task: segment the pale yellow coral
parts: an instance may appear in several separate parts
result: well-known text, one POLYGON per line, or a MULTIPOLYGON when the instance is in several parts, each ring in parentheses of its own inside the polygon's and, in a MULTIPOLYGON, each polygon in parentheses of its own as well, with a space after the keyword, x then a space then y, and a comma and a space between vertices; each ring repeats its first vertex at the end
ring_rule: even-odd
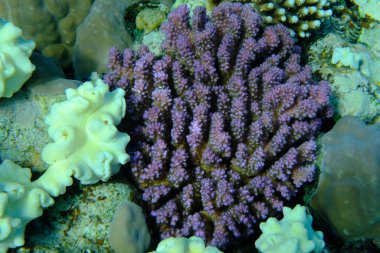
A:
POLYGON ((95 183, 101 180, 106 181, 114 174, 118 172, 120 168, 120 164, 125 164, 129 159, 129 155, 124 151, 129 141, 129 137, 126 133, 122 133, 118 131, 115 125, 119 124, 125 113, 126 107, 124 96, 125 92, 119 88, 109 93, 109 87, 96 75, 93 75, 91 81, 86 82, 76 89, 67 89, 66 94, 67 100, 53 105, 50 112, 46 117, 46 123, 49 125, 48 134, 55 142, 46 145, 42 152, 42 159, 51 166, 49 168, 42 177, 49 177, 49 172, 51 176, 49 180, 42 180, 41 186, 52 195, 56 196, 63 193, 66 186, 71 184, 69 177, 73 176, 80 180, 82 184, 90 184, 95 183), (58 183, 47 187, 48 181, 52 182, 57 173, 62 173, 61 177, 57 179, 58 183), (59 184, 59 179, 66 179, 63 184, 59 184))
POLYGON ((35 46, 34 41, 27 41, 22 38, 22 30, 11 23, 4 20, 0 19, 0 97, 10 97, 22 87, 22 86, 30 77, 35 68, 29 59, 35 46))

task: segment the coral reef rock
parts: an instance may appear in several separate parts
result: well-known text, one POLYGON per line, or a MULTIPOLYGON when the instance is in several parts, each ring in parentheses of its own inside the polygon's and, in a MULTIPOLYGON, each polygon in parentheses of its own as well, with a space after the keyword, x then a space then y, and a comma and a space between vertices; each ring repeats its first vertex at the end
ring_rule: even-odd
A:
POLYGON ((371 238, 380 241, 380 203, 378 197, 380 193, 379 180, 380 182, 380 161, 379 157, 380 143, 380 123, 366 126, 364 122, 353 116, 345 116, 337 122, 333 129, 322 137, 322 146, 323 144, 321 174, 316 192, 312 198, 311 205, 323 219, 325 219, 339 236, 346 241, 352 241, 360 239, 371 238))
POLYGON ((73 60, 75 75, 76 79, 85 80, 89 78, 90 74, 94 71, 100 73, 107 71, 107 57, 109 48, 113 46, 122 47, 131 47, 133 43, 132 39, 125 27, 124 17, 126 8, 136 2, 137 0, 126 1, 120 0, 95 0, 88 15, 81 25, 77 29, 77 38, 75 42, 73 60))
POLYGON ((362 40, 366 40, 368 44, 352 44, 345 41, 336 34, 329 34, 311 45, 309 53, 309 63, 312 67, 314 72, 319 73, 321 77, 330 81, 332 93, 331 99, 334 106, 335 116, 338 119, 346 115, 350 115, 358 117, 368 123, 380 121, 380 86, 378 86, 379 71, 377 70, 380 63, 380 57, 376 56, 378 52, 378 43, 371 43, 375 37, 363 37, 362 40))
POLYGON ((83 0, 79 1, 71 0, 62 0, 58 1, 44 0, 0 0, 0 17, 9 20, 24 31, 25 38, 32 39, 36 42, 37 48, 46 56, 55 58, 62 66, 66 67, 72 63, 73 49, 76 38, 76 29, 83 21, 87 15, 94 0, 83 0))
POLYGON ((133 193, 133 189, 125 183, 108 182, 106 183, 87 186, 81 185, 70 188, 66 194, 56 199, 54 206, 44 212, 42 217, 32 222, 27 229, 28 239, 25 246, 14 251, 19 253, 26 252, 25 249, 31 249, 36 252, 111 252, 111 248, 108 241, 109 229, 112 219, 112 215, 122 202, 129 201, 133 193))

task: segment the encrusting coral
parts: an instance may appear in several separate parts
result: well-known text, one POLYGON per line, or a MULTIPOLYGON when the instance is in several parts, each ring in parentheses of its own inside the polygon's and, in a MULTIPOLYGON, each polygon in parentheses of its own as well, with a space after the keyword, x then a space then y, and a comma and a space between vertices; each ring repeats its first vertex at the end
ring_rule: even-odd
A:
POLYGON ((239 244, 240 240, 252 236, 255 223, 282 210, 284 203, 292 198, 303 184, 313 180, 315 168, 312 164, 315 158, 316 144, 314 138, 325 116, 330 118, 332 111, 328 104, 330 90, 327 81, 313 82, 310 68, 300 66, 300 50, 295 45, 287 28, 282 25, 263 27, 260 15, 253 11, 251 6, 238 3, 224 3, 213 9, 211 18, 207 16, 205 8, 197 7, 194 11, 191 26, 189 20, 189 9, 182 5, 169 15, 168 21, 160 27, 166 36, 163 46, 165 53, 163 57, 157 58, 144 46, 136 53, 127 48, 123 53, 115 48, 111 50, 109 64, 111 70, 105 77, 105 81, 114 87, 123 87, 126 91, 128 121, 125 126, 135 142, 130 147, 132 173, 143 193, 143 199, 149 206, 162 237, 195 235, 204 239, 207 244, 223 248, 234 243, 239 244))

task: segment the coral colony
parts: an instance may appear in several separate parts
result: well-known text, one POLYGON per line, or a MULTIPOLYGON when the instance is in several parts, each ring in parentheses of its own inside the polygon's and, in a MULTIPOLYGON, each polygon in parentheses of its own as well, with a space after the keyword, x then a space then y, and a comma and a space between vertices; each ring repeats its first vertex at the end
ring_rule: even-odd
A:
POLYGON ((163 46, 165 52, 162 57, 156 57, 144 46, 137 52, 127 49, 123 52, 115 48, 111 49, 109 61, 110 72, 105 75, 105 80, 111 87, 120 87, 126 90, 128 131, 134 141, 130 148, 132 174, 143 192, 143 200, 147 203, 163 239, 172 236, 200 236, 208 244, 222 248, 241 239, 252 236, 255 224, 282 210, 284 204, 296 195, 302 185, 313 180, 315 172, 314 162, 316 147, 315 138, 323 118, 332 116, 332 111, 328 104, 329 86, 326 81, 316 82, 311 79, 311 68, 300 66, 300 49, 296 46, 287 29, 282 25, 274 25, 263 28, 260 15, 253 10, 251 6, 238 3, 223 3, 213 10, 210 18, 203 7, 196 7, 191 23, 187 6, 181 6, 168 16, 168 21, 161 26, 166 36, 163 46))
POLYGON ((308 37, 311 35, 310 31, 319 29, 324 20, 332 15, 332 6, 338 1, 334 0, 296 0, 274 1, 253 0, 244 2, 251 2, 260 12, 264 22, 270 24, 274 24, 281 23, 285 25, 290 29, 292 33, 297 34, 300 38, 308 37))

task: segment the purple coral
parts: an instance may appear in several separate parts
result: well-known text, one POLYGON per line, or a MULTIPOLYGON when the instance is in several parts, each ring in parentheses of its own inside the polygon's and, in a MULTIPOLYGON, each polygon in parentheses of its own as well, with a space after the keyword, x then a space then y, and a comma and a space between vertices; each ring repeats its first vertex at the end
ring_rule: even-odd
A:
POLYGON ((250 6, 237 3, 223 3, 214 9, 211 17, 207 16, 204 8, 195 8, 191 25, 187 6, 181 6, 168 16, 168 21, 160 27, 167 37, 163 45, 165 56, 156 59, 144 46, 136 53, 127 49, 122 53, 114 48, 111 52, 110 61, 111 70, 104 79, 112 86, 120 86, 127 90, 128 124, 135 143, 131 146, 132 172, 143 193, 143 198, 149 205, 162 237, 199 235, 211 244, 222 248, 238 238, 246 238, 252 235, 254 224, 281 210, 284 203, 292 198, 303 184, 312 180, 315 170, 312 164, 316 147, 314 139, 323 119, 332 115, 328 105, 329 87, 325 81, 317 83, 312 80, 310 67, 301 67, 299 52, 287 29, 281 25, 262 27, 260 17, 250 6))

